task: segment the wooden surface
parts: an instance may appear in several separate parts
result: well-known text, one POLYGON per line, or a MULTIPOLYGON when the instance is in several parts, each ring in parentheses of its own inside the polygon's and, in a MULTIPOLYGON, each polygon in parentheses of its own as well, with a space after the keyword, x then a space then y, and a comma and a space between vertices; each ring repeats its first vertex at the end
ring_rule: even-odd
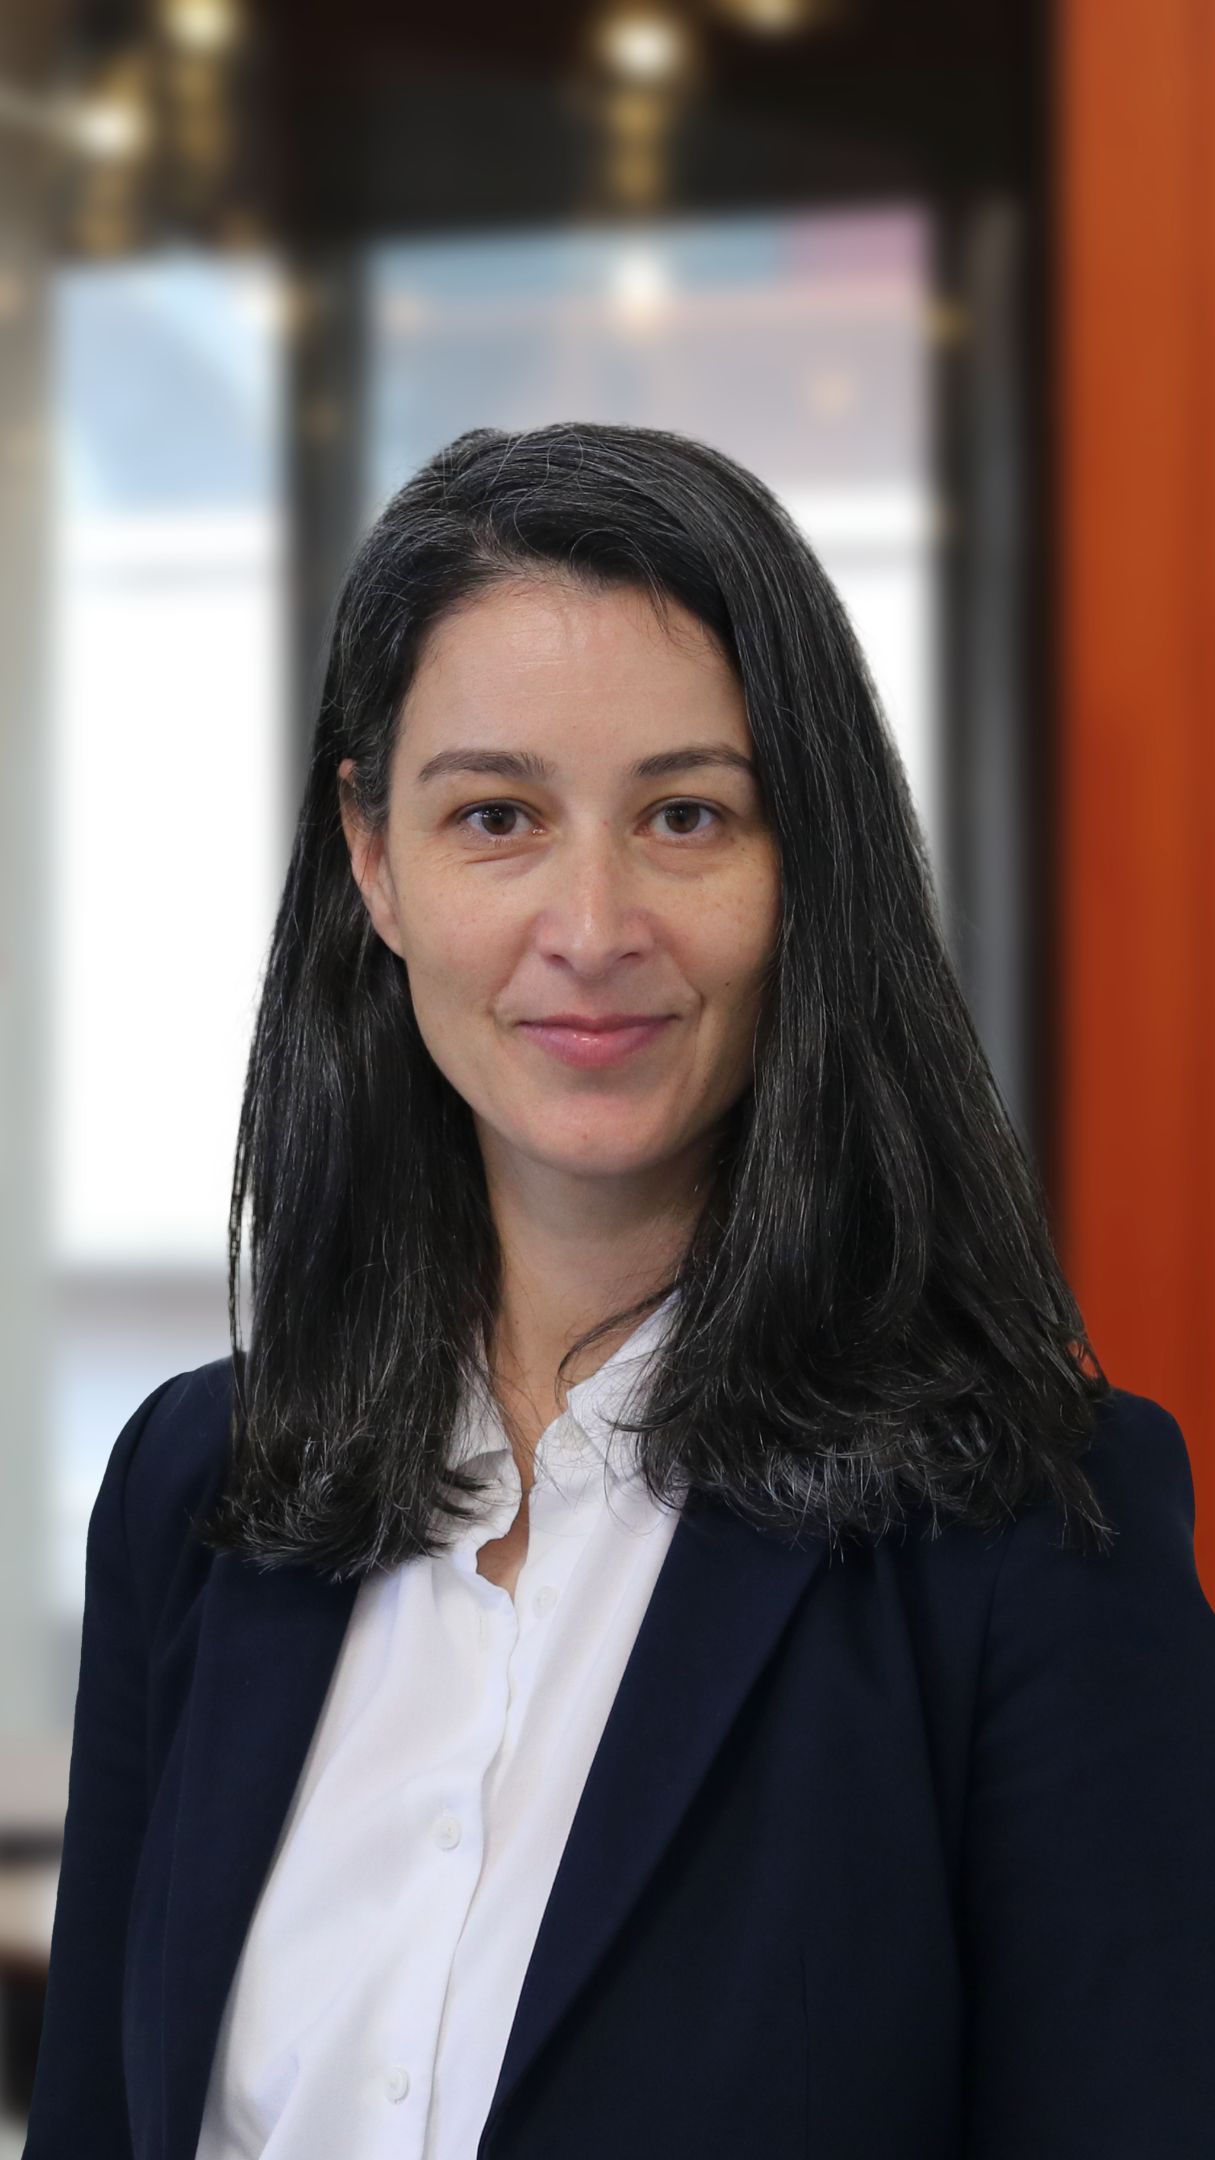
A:
POLYGON ((0 1863, 0 1980, 11 1978, 44 1980, 47 1972, 59 1868, 56 1860, 33 1862, 0 1863))
POLYGON ((48 1965, 70 1757, 70 1736, 0 1743, 0 1980, 44 1981, 48 1965))
POLYGON ((40 1846, 44 1852, 58 1847, 66 1805, 71 1737, 64 1735, 51 1738, 0 1742, 0 1860, 11 1856, 14 1846, 40 1846))

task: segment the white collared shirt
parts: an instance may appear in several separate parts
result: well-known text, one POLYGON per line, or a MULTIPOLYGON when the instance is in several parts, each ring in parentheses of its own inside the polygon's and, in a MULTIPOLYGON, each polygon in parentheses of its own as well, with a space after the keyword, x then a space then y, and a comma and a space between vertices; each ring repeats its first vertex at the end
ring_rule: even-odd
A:
POLYGON ((527 1555, 513 1595, 476 1572, 477 1549, 509 1529, 523 1497, 520 1476, 495 1408, 466 1406, 450 1456, 496 1478, 483 1519, 464 1525, 449 1553, 414 1559, 361 1583, 327 1698, 234 1974, 214 2056, 196 2160, 472 2160, 493 2095, 527 1965, 588 1771, 678 1519, 677 1509, 653 1502, 632 1465, 633 1439, 608 1427, 665 1333, 678 1292, 672 1292, 598 1371, 569 1390, 566 1409, 537 1441, 527 1555))

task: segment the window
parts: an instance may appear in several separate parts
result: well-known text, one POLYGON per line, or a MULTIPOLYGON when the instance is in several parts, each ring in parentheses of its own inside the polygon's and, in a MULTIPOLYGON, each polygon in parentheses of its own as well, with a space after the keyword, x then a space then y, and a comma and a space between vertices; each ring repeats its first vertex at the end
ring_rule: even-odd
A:
POLYGON ((53 1586, 63 1612, 80 1606, 87 1517, 109 1449, 127 1415, 160 1379, 226 1351, 227 1209, 244 1062, 286 849, 279 285, 265 262, 176 256, 61 270, 54 288, 56 491, 54 512, 52 733, 48 787, 52 909, 51 1247, 55 1289, 51 1409, 55 1454, 53 1586))
POLYGON ((758 473, 792 512, 836 585, 868 655, 934 856, 940 862, 941 827, 936 740, 934 511, 931 485, 930 218, 915 208, 710 218, 570 231, 385 243, 371 253, 368 271, 370 414, 365 493, 368 520, 425 456, 470 425, 533 426, 561 419, 615 421, 669 428, 703 439, 758 473))

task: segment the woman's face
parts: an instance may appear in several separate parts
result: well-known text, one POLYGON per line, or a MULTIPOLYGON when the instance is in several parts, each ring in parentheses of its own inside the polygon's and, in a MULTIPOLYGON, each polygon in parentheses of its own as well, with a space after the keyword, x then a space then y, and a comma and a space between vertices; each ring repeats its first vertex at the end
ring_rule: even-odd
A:
POLYGON ((377 932, 405 962, 419 1029, 435 1062, 472 1110, 489 1171, 544 1165, 586 1180, 624 1180, 697 1158, 751 1079, 763 974, 779 933, 779 859, 753 774, 731 763, 697 763, 696 751, 754 756, 743 694, 731 669, 697 619, 673 603, 669 637, 643 595, 630 589, 595 594, 549 579, 496 588, 465 604, 435 627, 407 697, 392 760, 387 828, 371 839, 342 811, 355 874, 377 932), (669 1016, 647 1042, 607 1064, 578 1065, 555 1055, 527 1024, 564 1014, 669 1016), (668 758, 662 772, 637 773, 638 763, 668 758))

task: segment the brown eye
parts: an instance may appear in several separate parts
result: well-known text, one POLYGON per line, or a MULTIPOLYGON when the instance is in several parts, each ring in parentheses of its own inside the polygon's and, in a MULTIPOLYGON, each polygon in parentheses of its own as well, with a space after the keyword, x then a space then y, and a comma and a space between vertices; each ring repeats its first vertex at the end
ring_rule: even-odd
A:
MULTIPOLYGON (((710 818, 720 823, 720 814, 708 804, 694 801, 684 801, 665 805, 657 814, 662 816, 679 815, 698 812, 703 810, 709 813, 710 818)), ((700 838, 712 827, 683 834, 676 837, 700 838)))
MULTIPOLYGON (((518 806, 504 802, 474 806, 462 813, 457 822, 463 825, 474 816, 500 817, 504 814, 509 817, 514 815, 518 806)), ((481 831, 481 837, 493 840, 501 840, 515 837, 511 832, 481 831)))
MULTIPOLYGON (((478 817, 493 820, 510 819, 522 812, 522 806, 503 801, 469 806, 457 815, 456 824, 476 832, 482 839, 502 844, 519 836, 516 829, 500 830, 472 826, 470 821, 478 817)), ((712 805, 688 799, 662 805, 653 813, 654 817, 685 816, 705 811, 712 822, 709 826, 684 833, 672 833, 669 837, 694 841, 706 839, 716 826, 722 823, 722 813, 712 805)))

